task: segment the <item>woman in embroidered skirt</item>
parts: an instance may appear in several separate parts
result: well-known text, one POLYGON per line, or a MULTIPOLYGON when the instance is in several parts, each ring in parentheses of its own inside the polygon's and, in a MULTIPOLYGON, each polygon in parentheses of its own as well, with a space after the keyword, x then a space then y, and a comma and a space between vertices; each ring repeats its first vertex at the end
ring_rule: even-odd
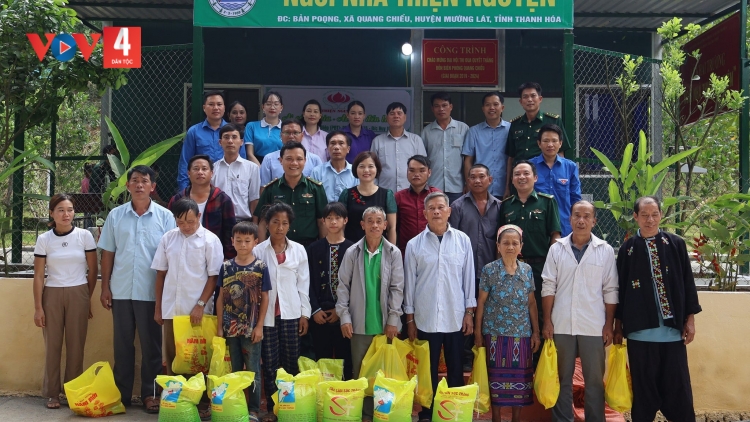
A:
POLYGON ((501 406, 512 406, 512 422, 519 422, 521 407, 533 404, 533 373, 532 355, 540 346, 537 305, 534 296, 534 284, 532 271, 530 265, 517 261, 522 247, 522 229, 514 225, 504 225, 497 232, 497 249, 501 258, 485 266, 481 273, 475 320, 475 343, 478 347, 486 346, 487 350, 487 361, 490 388, 493 422, 501 422, 501 406))

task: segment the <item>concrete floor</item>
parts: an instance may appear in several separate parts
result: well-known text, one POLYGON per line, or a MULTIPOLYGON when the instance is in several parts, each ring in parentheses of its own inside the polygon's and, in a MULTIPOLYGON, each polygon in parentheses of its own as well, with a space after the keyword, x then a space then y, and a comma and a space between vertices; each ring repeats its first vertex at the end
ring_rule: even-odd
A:
MULTIPOLYGON (((76 421, 81 422, 88 419, 73 414, 66 405, 62 405, 60 409, 54 410, 46 409, 45 405, 46 399, 39 397, 19 397, 5 396, 0 398, 0 421, 16 422, 37 421, 51 422, 66 421, 76 421)), ((141 405, 135 405, 128 408, 126 413, 112 416, 102 420, 117 422, 154 422, 158 420, 158 415, 145 413, 141 405)), ((412 419, 416 421, 416 415, 412 419)))
MULTIPOLYGON (((39 397, 0 397, 0 420, 17 422, 34 421, 81 421, 85 418, 74 415, 66 405, 62 405, 60 409, 50 410, 45 407, 46 399, 39 397)), ((138 406, 127 408, 127 413, 113 416, 106 419, 116 422, 125 422, 123 421, 136 422, 147 421, 154 422, 158 420, 158 415, 153 415, 145 413, 142 407, 138 406)))

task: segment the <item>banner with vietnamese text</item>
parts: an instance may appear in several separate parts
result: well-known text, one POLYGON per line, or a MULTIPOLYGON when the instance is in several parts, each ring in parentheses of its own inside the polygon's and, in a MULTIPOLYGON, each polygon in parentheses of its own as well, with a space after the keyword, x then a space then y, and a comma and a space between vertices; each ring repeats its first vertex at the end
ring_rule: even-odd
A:
POLYGON ((573 0, 195 0, 194 5, 194 26, 207 27, 317 28, 378 28, 431 29, 435 28, 550 29, 564 29, 573 27, 573 0))

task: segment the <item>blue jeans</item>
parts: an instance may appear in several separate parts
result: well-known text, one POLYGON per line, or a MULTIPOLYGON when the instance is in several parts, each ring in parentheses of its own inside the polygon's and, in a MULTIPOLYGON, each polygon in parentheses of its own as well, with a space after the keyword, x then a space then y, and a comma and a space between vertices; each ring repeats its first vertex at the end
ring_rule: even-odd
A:
POLYGON ((244 369, 254 373, 254 382, 250 387, 248 408, 250 412, 260 413, 261 391, 261 386, 260 382, 261 378, 261 368, 260 364, 261 358, 261 342, 253 344, 251 338, 245 337, 229 337, 225 339, 229 350, 233 373, 244 369))

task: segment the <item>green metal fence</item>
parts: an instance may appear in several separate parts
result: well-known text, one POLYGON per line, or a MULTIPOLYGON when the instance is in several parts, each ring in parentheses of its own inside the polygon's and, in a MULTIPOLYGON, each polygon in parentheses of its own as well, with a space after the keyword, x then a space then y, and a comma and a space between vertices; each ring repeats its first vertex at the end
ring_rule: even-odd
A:
MULTIPOLYGON (((565 129, 577 139, 576 159, 579 164, 582 188, 584 199, 608 201, 608 184, 611 178, 590 148, 594 148, 608 156, 615 163, 621 162, 625 146, 631 142, 637 143, 639 130, 643 130, 650 141, 651 149, 661 154, 661 129, 658 110, 654 110, 654 95, 658 95, 658 60, 644 57, 643 64, 637 71, 636 78, 640 88, 625 101, 621 90, 616 83, 616 78, 622 74, 624 54, 610 51, 574 45, 574 83, 575 127, 565 129)), ((619 247, 624 236, 609 212, 599 212, 595 234, 604 237, 615 247, 619 247)))
MULTIPOLYGON (((101 115, 109 115, 118 128, 133 159, 150 146, 160 141, 182 133, 189 122, 189 97, 186 103, 185 93, 192 76, 192 44, 144 47, 142 51, 142 68, 129 71, 127 84, 101 97, 101 115)), ((27 144, 40 136, 49 139, 47 153, 56 166, 56 173, 44 171, 33 165, 26 170, 23 188, 24 194, 52 194, 61 192, 76 193, 76 226, 87 227, 95 224, 97 211, 101 205, 101 194, 80 194, 84 164, 94 165, 102 161, 101 147, 113 142, 107 130, 99 127, 99 116, 95 116, 92 122, 79 119, 75 122, 86 125, 81 130, 87 133, 68 131, 64 134, 59 133, 55 124, 30 130, 26 135, 27 144), (66 137, 84 137, 90 140, 84 147, 71 148, 66 137), (101 145, 94 144, 101 138, 101 145)), ((8 272, 18 273, 31 272, 33 264, 33 250, 37 235, 47 229, 46 224, 47 219, 46 202, 27 197, 23 201, 23 217, 19 225, 14 223, 9 236, 3 236, 4 257, 8 272)), ((157 192, 162 199, 168 200, 174 192, 180 148, 178 144, 157 162, 158 171, 157 192)), ((74 108, 91 107, 87 104, 75 104, 74 108)))
MULTIPOLYGON (((142 68, 129 72, 127 85, 112 93, 111 119, 118 128, 133 158, 150 146, 158 142, 182 133, 190 124, 186 110, 186 96, 187 83, 190 83, 192 75, 192 44, 144 48, 142 68)), ((168 200, 176 189, 177 165, 182 144, 178 144, 157 162, 158 175, 157 190, 162 199, 168 200)))

